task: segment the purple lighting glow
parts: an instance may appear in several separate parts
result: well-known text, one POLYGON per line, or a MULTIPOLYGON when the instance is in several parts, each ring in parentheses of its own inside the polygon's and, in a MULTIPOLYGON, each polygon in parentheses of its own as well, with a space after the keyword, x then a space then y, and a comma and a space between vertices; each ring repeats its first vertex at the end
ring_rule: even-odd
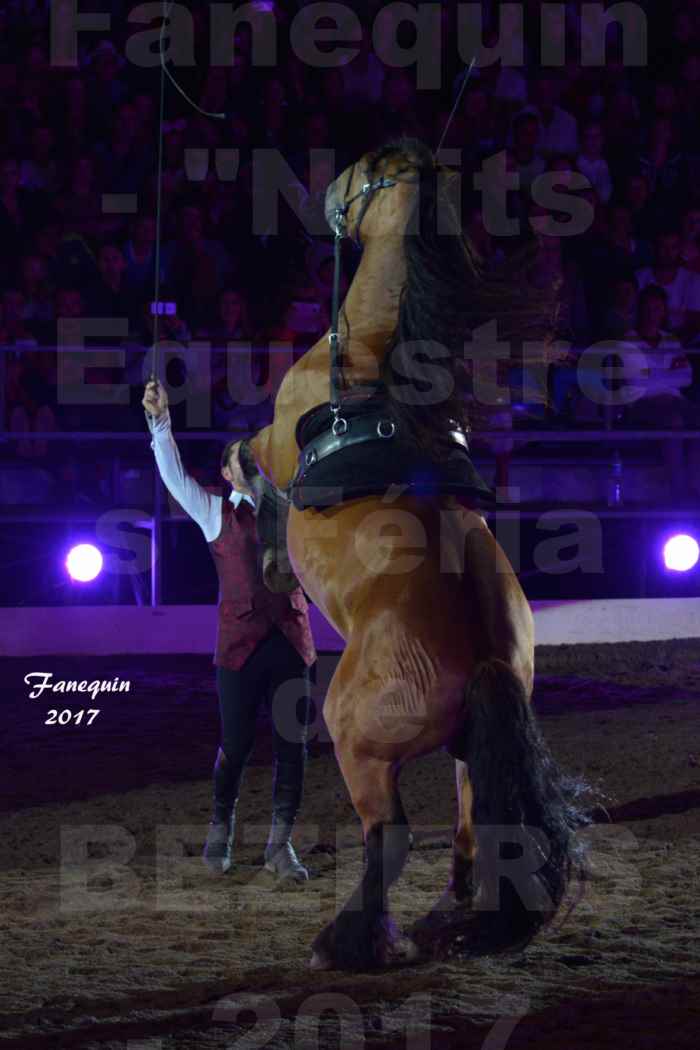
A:
POLYGON ((72 579, 79 582, 89 582, 95 579, 101 571, 103 566, 103 558, 101 552, 94 546, 90 544, 79 544, 71 549, 66 559, 66 568, 72 579))
POLYGON ((674 536, 665 543, 663 550, 663 556, 665 565, 668 570, 683 572, 690 570, 696 565, 700 556, 700 549, 696 540, 687 534, 679 534, 674 536))

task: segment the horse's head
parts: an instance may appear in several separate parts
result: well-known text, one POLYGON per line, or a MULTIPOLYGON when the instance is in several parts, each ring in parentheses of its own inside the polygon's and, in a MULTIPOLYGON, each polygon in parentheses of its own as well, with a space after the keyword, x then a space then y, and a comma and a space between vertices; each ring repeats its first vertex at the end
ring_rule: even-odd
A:
POLYGON ((404 232, 405 223, 415 201, 421 174, 426 168, 435 169, 432 153, 421 143, 411 140, 389 144, 376 151, 365 154, 360 160, 347 167, 329 187, 326 194, 325 209, 326 219, 334 232, 347 236, 359 245, 371 237, 404 232))
POLYGON ((400 217, 405 214, 416 192, 418 178, 416 161, 398 146, 393 148, 388 147, 373 153, 365 153, 360 160, 347 167, 328 188, 325 195, 325 217, 332 230, 350 238, 359 246, 367 238, 382 233, 396 233, 400 217))

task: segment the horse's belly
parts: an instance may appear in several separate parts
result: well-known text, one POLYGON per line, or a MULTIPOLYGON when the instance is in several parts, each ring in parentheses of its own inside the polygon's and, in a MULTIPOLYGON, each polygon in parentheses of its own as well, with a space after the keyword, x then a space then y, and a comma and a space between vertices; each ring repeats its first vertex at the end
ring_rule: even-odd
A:
POLYGON ((470 663, 475 633, 473 605, 465 600, 462 571, 457 558, 447 559, 448 538, 445 534, 442 519, 444 508, 422 505, 409 498, 388 504, 379 498, 367 497, 324 510, 290 510, 287 539, 289 554, 295 573, 309 596, 344 639, 369 637, 383 621, 404 636, 425 640, 444 668, 470 663))

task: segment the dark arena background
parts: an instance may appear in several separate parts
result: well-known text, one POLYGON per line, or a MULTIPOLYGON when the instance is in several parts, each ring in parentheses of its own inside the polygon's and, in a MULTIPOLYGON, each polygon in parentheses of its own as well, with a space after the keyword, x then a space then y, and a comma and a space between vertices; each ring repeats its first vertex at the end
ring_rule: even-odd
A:
MULTIPOLYGON (((364 3, 132 4, 127 0, 6 0, 0 11, 0 654, 3 658, 0 808, 0 1050, 209 1050, 257 1046, 358 1050, 691 1049, 700 1045, 700 8, 698 0, 624 4, 364 3), (311 879, 282 888, 262 865, 271 799, 272 721, 264 711, 241 793, 232 871, 215 880, 202 865, 219 728, 213 659, 218 578, 201 530, 169 495, 156 472, 141 400, 159 345, 158 372, 169 396, 173 429, 187 472, 209 491, 227 495, 218 469, 223 445, 268 425, 281 376, 330 329, 334 240, 323 213, 326 187, 350 163, 399 134, 422 139, 462 176, 462 226, 488 269, 504 262, 514 235, 483 206, 484 190, 500 184, 506 219, 535 240, 534 272, 560 292, 557 332, 545 355, 501 352, 485 378, 463 370, 474 464, 500 498, 488 521, 533 605, 537 645, 534 708, 557 761, 591 785, 600 801, 588 830, 587 874, 553 924, 522 952, 411 965, 364 974, 309 971, 310 945, 357 879, 363 863, 361 828, 335 761, 323 714, 324 695, 344 644, 313 605, 310 620, 319 653, 304 798, 293 841, 311 879), (108 683, 96 694, 35 690, 47 682, 108 683)), ((406 769, 401 789, 414 840, 405 871, 391 893, 394 916, 403 928, 425 913, 449 879, 455 802, 453 760, 442 750, 406 769)), ((341 295, 351 283, 360 254, 343 243, 341 295)))

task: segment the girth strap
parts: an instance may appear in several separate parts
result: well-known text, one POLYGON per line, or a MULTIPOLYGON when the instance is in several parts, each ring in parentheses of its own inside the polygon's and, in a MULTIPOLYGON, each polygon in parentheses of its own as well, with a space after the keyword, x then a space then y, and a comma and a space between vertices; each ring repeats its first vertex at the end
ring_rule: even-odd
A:
MULTIPOLYGON (((339 433, 337 427, 325 431, 305 446, 299 457, 299 472, 302 474, 311 467, 339 450, 370 441, 384 441, 390 443, 397 433, 396 423, 387 414, 375 410, 343 421, 345 425, 339 433)), ((451 442, 461 445, 468 453, 469 447, 466 435, 461 429, 453 429, 446 432, 446 436, 451 442)))

